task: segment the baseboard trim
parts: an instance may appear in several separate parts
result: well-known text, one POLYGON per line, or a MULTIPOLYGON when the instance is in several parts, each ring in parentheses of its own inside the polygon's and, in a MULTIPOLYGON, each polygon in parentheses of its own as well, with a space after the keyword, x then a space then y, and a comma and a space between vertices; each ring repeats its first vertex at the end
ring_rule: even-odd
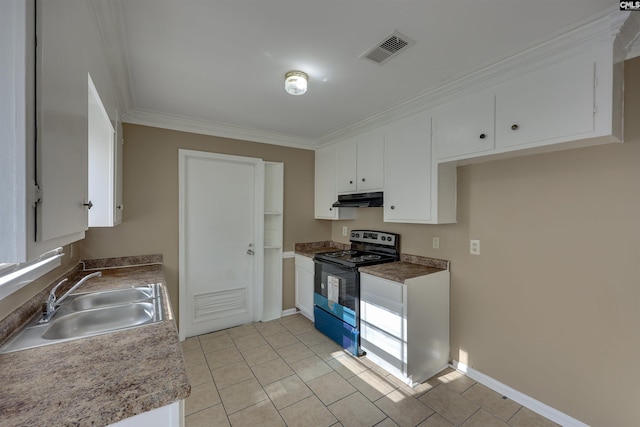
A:
POLYGON ((296 308, 290 308, 292 309, 283 310, 282 313, 282 317, 293 315, 297 313, 298 312, 296 308))
POLYGON ((453 360, 451 366, 476 381, 520 404, 544 417, 565 427, 589 427, 588 425, 535 399, 504 384, 478 371, 459 361, 453 360))

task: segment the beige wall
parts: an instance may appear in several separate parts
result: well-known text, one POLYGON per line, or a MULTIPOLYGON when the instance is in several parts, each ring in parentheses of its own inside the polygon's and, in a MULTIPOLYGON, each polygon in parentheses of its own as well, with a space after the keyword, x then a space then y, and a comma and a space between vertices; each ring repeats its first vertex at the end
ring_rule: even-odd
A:
POLYGON ((333 240, 347 242, 341 234, 341 226, 378 229, 401 233, 401 252, 451 259, 451 357, 524 393, 592 426, 640 426, 640 62, 639 58, 626 64, 626 87, 625 144, 614 144, 491 162, 458 168, 458 223, 453 225, 415 225, 382 223, 382 208, 359 209, 357 220, 334 222, 332 230, 333 240), (481 256, 469 255, 469 239, 481 239, 481 256), (433 236, 440 236, 440 250, 431 249, 433 236))
MULTIPOLYGON (((173 302, 174 311, 178 309, 178 152, 180 148, 260 158, 264 160, 284 163, 284 251, 292 251, 295 242, 327 239, 331 233, 330 223, 314 220, 313 203, 314 181, 314 151, 214 137, 142 126, 124 124, 124 207, 122 224, 114 228, 95 228, 89 230, 82 244, 82 256, 88 259, 93 258, 160 253, 164 255, 164 268, 169 292, 173 302)), ((294 308, 293 262, 284 261, 283 309, 294 308)))

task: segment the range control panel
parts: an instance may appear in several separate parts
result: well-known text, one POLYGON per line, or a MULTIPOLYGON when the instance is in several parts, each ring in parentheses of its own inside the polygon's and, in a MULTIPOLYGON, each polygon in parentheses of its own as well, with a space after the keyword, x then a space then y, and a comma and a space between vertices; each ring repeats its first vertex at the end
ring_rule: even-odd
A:
POLYGON ((388 233, 376 231, 360 230, 352 230, 350 240, 352 242, 357 242, 373 244, 391 246, 395 246, 397 239, 397 235, 392 233, 388 233))

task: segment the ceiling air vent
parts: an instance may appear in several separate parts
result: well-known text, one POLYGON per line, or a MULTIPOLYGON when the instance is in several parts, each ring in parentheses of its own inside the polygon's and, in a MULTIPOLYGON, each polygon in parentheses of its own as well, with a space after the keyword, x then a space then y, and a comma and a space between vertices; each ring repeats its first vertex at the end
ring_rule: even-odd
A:
POLYGON ((382 64, 398 54, 400 52, 416 42, 396 31, 386 38, 380 43, 359 57, 375 62, 378 64, 382 64))

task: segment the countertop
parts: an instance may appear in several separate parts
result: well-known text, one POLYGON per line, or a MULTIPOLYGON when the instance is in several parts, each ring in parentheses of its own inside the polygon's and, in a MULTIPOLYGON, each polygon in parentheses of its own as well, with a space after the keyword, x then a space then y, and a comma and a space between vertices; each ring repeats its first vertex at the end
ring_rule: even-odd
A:
POLYGON ((400 261, 361 267, 358 269, 361 273, 365 273, 369 274, 396 282, 405 283, 405 280, 449 270, 449 261, 406 254, 401 254, 400 261))
MULTIPOLYGON (((400 261, 396 262, 379 264, 368 266, 359 267, 358 271, 397 282, 402 283, 409 279, 439 272, 449 270, 449 261, 439 259, 407 254, 400 254, 400 261)), ((294 247, 295 253, 312 258, 317 253, 349 249, 351 245, 330 241, 316 241, 318 242, 296 243, 294 247)))
MULTIPOLYGON (((191 388, 187 376, 182 352, 166 289, 162 265, 148 265, 123 268, 109 268, 102 270, 104 276, 89 280, 77 292, 128 287, 141 284, 162 283, 166 318, 158 323, 122 331, 0 355, 0 426, 70 425, 77 426, 104 426, 138 414, 164 406, 188 397, 191 388)), ((79 271, 80 276, 91 272, 79 271)))
POLYGON ((316 241, 318 242, 296 243, 294 246, 294 250, 296 254, 301 255, 312 258, 317 253, 329 252, 333 251, 344 250, 350 249, 350 245, 336 242, 332 241, 316 241))

